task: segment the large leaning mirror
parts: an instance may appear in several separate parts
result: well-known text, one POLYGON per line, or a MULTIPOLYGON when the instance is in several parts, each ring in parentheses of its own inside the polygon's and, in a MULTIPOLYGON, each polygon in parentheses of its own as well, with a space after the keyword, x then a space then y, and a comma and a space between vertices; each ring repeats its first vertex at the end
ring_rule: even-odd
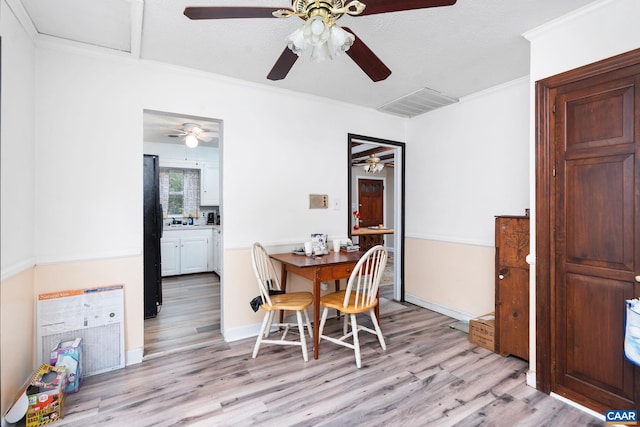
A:
POLYGON ((349 209, 348 234, 352 240, 360 245, 362 251, 376 244, 383 244, 389 252, 389 263, 393 266, 383 278, 381 282, 381 296, 392 294, 393 299, 404 302, 404 265, 403 261, 404 247, 404 170, 405 143, 353 134, 348 134, 348 203, 349 209), (393 292, 387 285, 393 285, 393 292))

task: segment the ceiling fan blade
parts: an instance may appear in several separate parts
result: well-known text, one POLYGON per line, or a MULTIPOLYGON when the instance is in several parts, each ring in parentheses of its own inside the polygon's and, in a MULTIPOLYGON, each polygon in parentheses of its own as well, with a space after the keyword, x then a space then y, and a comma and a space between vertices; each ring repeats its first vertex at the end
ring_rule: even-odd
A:
POLYGON ((370 77, 372 81, 377 82, 386 79, 391 73, 391 71, 355 33, 347 27, 341 27, 346 31, 354 35, 355 39, 353 44, 346 52, 357 65, 370 77))
POLYGON ((269 73, 267 77, 270 80, 280 80, 284 79, 298 58, 299 57, 288 48, 285 48, 281 55, 278 59, 269 73))
POLYGON ((204 19, 222 19, 245 18, 275 18, 271 13, 279 8, 275 7, 195 7, 187 7, 184 11, 184 15, 193 20, 204 19))
POLYGON ((354 16, 361 16, 384 13, 401 11, 454 5, 457 0, 367 0, 363 2, 366 4, 365 10, 359 15, 354 16))

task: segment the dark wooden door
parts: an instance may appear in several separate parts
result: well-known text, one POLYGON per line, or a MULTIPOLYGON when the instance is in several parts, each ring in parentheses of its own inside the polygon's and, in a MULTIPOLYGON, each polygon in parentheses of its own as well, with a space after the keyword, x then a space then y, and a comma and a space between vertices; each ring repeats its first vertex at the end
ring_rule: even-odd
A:
POLYGON ((636 66, 587 78, 560 86, 550 92, 555 121, 551 145, 554 159, 551 184, 552 197, 551 274, 551 336, 552 390, 601 411, 608 409, 637 409, 640 401, 640 371, 624 357, 623 345, 624 341, 625 301, 640 295, 636 277, 640 271, 640 67, 636 66))
POLYGON ((368 179, 358 179, 358 192, 359 210, 361 215, 360 224, 361 227, 376 226, 383 223, 384 219, 383 214, 383 204, 384 186, 382 180, 368 179))

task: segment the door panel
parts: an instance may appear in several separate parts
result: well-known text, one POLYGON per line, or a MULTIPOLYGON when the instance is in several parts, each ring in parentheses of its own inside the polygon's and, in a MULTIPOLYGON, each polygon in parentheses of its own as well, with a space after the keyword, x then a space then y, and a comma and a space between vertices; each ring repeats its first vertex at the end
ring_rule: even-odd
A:
POLYGON ((528 339, 529 331, 529 269, 502 267, 497 271, 500 273, 498 281, 499 291, 499 298, 496 302, 499 326, 499 351, 502 356, 512 355, 529 360, 529 343, 528 339))
POLYGON ((623 348, 624 310, 619 309, 620 302, 633 297, 633 292, 628 283, 580 274, 567 274, 565 290, 567 310, 563 322, 566 326, 566 357, 558 359, 558 371, 565 372, 558 390, 573 390, 605 403, 611 408, 629 408, 633 401, 634 371, 633 365, 625 360, 621 352, 623 348))
POLYGON ((633 242, 634 238, 633 227, 634 196, 632 187, 634 171, 634 162, 633 153, 620 156, 606 156, 566 161, 566 198, 567 261, 570 265, 577 264, 610 268, 633 273, 633 242))
POLYGON ((590 148, 628 143, 633 143, 634 137, 633 133, 634 91, 633 79, 626 80, 603 84, 598 89, 601 93, 592 93, 590 87, 574 92, 566 104, 566 142, 568 151, 579 149, 590 148))
POLYGON ((553 139, 555 177, 552 181, 553 207, 551 250, 554 273, 551 278, 552 333, 552 390, 600 410, 637 408, 640 396, 638 392, 640 381, 638 370, 623 356, 625 300, 639 295, 634 277, 640 269, 639 230, 640 173, 638 169, 640 117, 633 103, 640 99, 636 69, 632 75, 613 74, 609 76, 598 76, 561 86, 550 92, 555 97, 556 123, 553 139))

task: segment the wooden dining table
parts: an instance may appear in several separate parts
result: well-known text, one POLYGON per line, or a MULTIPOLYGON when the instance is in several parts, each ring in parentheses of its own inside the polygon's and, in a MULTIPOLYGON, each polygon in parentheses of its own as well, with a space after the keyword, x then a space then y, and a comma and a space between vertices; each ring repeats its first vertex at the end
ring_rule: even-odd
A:
POLYGON ((349 278, 355 266, 364 253, 359 251, 355 252, 333 252, 320 256, 313 256, 300 255, 292 253, 282 253, 269 255, 274 260, 280 262, 282 266, 281 283, 282 290, 286 290, 287 274, 292 273, 307 279, 312 282, 313 307, 314 347, 314 359, 318 359, 319 351, 320 296, 321 287, 321 283, 335 281, 335 287, 337 292, 340 288, 340 280, 349 278))

